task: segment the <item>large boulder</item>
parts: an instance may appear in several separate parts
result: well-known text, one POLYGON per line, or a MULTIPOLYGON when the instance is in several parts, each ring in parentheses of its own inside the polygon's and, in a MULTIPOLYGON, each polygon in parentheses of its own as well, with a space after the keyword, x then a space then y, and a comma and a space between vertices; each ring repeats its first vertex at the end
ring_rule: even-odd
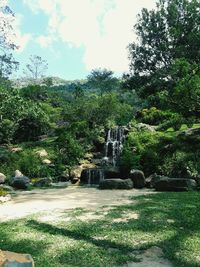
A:
POLYGON ((0 249, 0 266, 3 267, 35 267, 34 262, 31 256, 32 255, 26 254, 20 254, 7 251, 1 251, 0 249))
POLYGON ((13 177, 11 181, 11 186, 15 188, 16 189, 27 189, 29 187, 30 183, 30 179, 28 177, 24 176, 21 176, 17 177, 13 177))
POLYGON ((154 186, 157 191, 176 191, 174 192, 188 191, 197 189, 197 185, 196 181, 192 179, 178 178, 169 178, 165 177, 160 180, 156 182, 154 186))
POLYGON ((118 179, 108 179, 101 181, 99 184, 99 189, 132 189, 133 187, 133 183, 131 179, 124 179, 126 180, 118 179))
POLYGON ((6 183, 5 182, 6 176, 2 173, 0 173, 0 184, 6 183))
POLYGON ((121 173, 118 167, 108 167, 110 168, 106 168, 105 171, 105 179, 111 179, 121 177, 121 173))
POLYGON ((145 186, 148 188, 154 188, 155 184, 156 183, 161 180, 165 178, 169 178, 168 177, 160 175, 158 175, 155 173, 151 175, 147 178, 146 178, 145 182, 145 186))
POLYGON ((133 181, 134 187, 140 189, 144 187, 145 187, 145 177, 143 172, 139 170, 131 170, 130 173, 129 178, 133 181))

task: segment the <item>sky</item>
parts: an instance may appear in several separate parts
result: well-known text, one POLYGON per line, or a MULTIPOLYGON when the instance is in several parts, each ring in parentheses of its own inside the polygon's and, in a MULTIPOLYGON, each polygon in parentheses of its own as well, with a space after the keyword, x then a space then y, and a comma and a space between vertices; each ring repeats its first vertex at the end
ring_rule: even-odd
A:
POLYGON ((128 44, 137 40, 133 27, 137 21, 137 14, 144 8, 151 9, 155 7, 155 0, 7 0, 8 4, 15 14, 15 40, 20 47, 14 54, 15 58, 20 62, 20 69, 14 76, 23 77, 23 70, 31 55, 37 55, 48 61, 48 70, 46 75, 60 77, 68 80, 83 79, 89 74, 92 69, 101 68, 106 68, 113 71, 118 75, 128 71, 129 67, 128 52, 127 48, 128 44))

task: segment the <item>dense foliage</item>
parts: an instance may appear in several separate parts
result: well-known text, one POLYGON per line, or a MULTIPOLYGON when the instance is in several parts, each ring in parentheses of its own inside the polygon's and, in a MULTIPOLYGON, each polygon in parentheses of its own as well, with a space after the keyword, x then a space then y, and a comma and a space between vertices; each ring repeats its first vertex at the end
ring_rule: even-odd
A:
MULTIPOLYGON (((142 169, 148 175, 155 173, 171 176, 184 177, 198 177, 200 170, 199 139, 198 135, 179 134, 184 130, 193 127, 199 128, 200 102, 200 70, 199 59, 200 53, 199 46, 200 40, 199 29, 200 25, 199 16, 200 6, 199 1, 178 0, 159 0, 155 10, 143 9, 134 28, 138 36, 138 43, 129 44, 130 60, 130 73, 125 75, 121 78, 117 78, 112 71, 105 69, 96 69, 91 71, 86 80, 68 82, 64 85, 54 85, 52 78, 45 78, 40 85, 36 83, 37 79, 42 76, 48 63, 38 56, 32 57, 30 63, 27 67, 33 78, 32 84, 19 89, 14 88, 9 84, 1 83, 0 97, 0 171, 12 176, 14 169, 20 169, 27 175, 31 177, 58 176, 65 170, 70 171, 74 165, 78 164, 87 152, 103 152, 106 133, 108 129, 117 126, 128 126, 130 131, 125 142, 121 162, 121 167, 125 174, 133 168, 142 169), (53 163, 53 167, 45 166, 36 154, 36 150, 46 148, 50 159, 53 163), (20 147, 23 151, 15 153, 11 152, 13 147, 20 147), (139 124, 150 124, 146 129, 140 128, 139 124)), ((1 73, 2 78, 6 78, 12 63, 11 56, 8 65, 3 65, 10 54, 6 51, 1 73)), ((7 43, 6 32, 1 31, 0 44, 8 49, 17 48, 12 44, 7 43)), ((1 9, 5 14, 13 16, 12 12, 8 9, 1 9)))

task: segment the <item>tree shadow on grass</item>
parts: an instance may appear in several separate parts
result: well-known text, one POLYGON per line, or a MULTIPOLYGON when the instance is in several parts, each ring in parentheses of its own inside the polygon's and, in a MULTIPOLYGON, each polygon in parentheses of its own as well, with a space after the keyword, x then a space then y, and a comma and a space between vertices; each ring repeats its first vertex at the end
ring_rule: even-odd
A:
POLYGON ((198 192, 174 193, 171 192, 167 193, 163 193, 152 195, 133 198, 139 200, 135 206, 129 206, 128 208, 132 209, 140 214, 138 221, 131 224, 127 224, 127 228, 132 227, 140 231, 151 233, 156 235, 158 231, 165 237, 165 233, 170 232, 169 237, 161 239, 159 242, 155 242, 154 245, 161 247, 164 251, 166 256, 176 264, 175 266, 196 267, 200 267, 200 197, 200 193, 198 192))
MULTIPOLYGON (((30 220, 27 222, 27 226, 28 226, 35 229, 36 230, 47 233, 51 235, 59 235, 68 237, 78 241, 82 240, 86 242, 90 243, 98 247, 101 247, 105 249, 110 248, 115 248, 120 250, 125 253, 129 253, 133 251, 133 248, 127 245, 125 245, 115 242, 108 240, 97 240, 90 235, 82 233, 81 232, 79 228, 76 232, 76 230, 70 230, 51 225, 46 223, 42 223, 35 220, 30 220)), ((84 228, 83 231, 84 233, 84 228)))
MULTIPOLYGON (((0 226, 0 249, 6 251, 11 251, 17 253, 27 254, 31 254, 33 256, 34 260, 38 258, 42 255, 48 244, 44 241, 40 240, 30 240, 29 238, 25 238, 19 239, 15 237, 19 234, 11 227, 13 227, 13 223, 1 223, 0 226)), ((23 229, 20 230, 23 231, 23 229)))
MULTIPOLYGON (((34 241, 25 239, 20 241, 11 239, 14 233, 9 232, 10 223, 4 225, 5 232, 0 229, 1 239, 7 240, 1 248, 12 250, 18 252, 26 252, 32 254, 39 264, 39 266, 77 266, 81 267, 90 266, 94 267, 119 266, 126 262, 135 250, 143 250, 153 246, 161 247, 164 251, 166 257, 173 261, 177 267, 199 267, 200 265, 195 258, 200 251, 200 211, 199 207, 200 199, 200 193, 165 193, 143 196, 134 198, 134 204, 113 207, 101 220, 83 222, 77 219, 73 222, 68 224, 64 222, 58 225, 54 225, 40 222, 35 219, 30 219, 21 225, 40 236, 40 233, 45 236, 46 242, 34 241), (115 223, 112 219, 122 217, 123 212, 131 212, 140 214, 137 220, 131 219, 126 222, 115 223), (52 263, 49 262, 50 258, 48 247, 59 241, 57 240, 62 240, 63 245, 54 249, 54 258, 52 263), (73 240, 72 245, 68 245, 68 240, 73 240), (40 259, 42 255, 43 259, 40 259)), ((132 255, 132 262, 134 258, 132 255)))

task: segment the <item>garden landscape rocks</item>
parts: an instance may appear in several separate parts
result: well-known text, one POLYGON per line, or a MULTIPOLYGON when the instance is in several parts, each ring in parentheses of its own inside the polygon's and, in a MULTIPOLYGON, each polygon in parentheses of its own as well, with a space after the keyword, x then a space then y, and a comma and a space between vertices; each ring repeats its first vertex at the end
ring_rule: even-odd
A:
POLYGON ((144 130, 152 132, 155 132, 157 127, 158 126, 153 126, 148 124, 142 123, 138 123, 138 124, 134 126, 137 130, 141 131, 144 130))
POLYGON ((35 153, 40 157, 42 158, 43 157, 47 157, 48 155, 47 151, 44 149, 40 150, 35 153))
POLYGON ((131 170, 130 173, 129 177, 133 182, 135 188, 140 189, 145 187, 145 177, 143 172, 139 170, 131 170))
POLYGON ((15 153, 23 151, 24 150, 20 147, 13 147, 12 149, 11 147, 11 152, 14 153, 15 153))
POLYGON ((6 183, 5 182, 6 176, 2 173, 0 173, 0 184, 6 183))
POLYGON ((14 174, 15 177, 23 177, 24 175, 20 172, 22 171, 16 170, 14 174))
POLYGON ((1 251, 0 249, 0 267, 35 267, 34 262, 31 256, 32 255, 26 254, 20 254, 7 251, 1 251))
POLYGON ((43 162, 41 163, 48 165, 50 165, 52 163, 49 159, 45 159, 41 161, 43 162))
POLYGON ((99 184, 99 189, 132 189, 133 187, 133 181, 130 179, 124 179, 126 180, 118 179, 108 179, 101 181, 99 184))
POLYGON ((29 187, 30 183, 30 179, 28 177, 24 176, 18 176, 20 177, 15 176, 17 177, 13 177, 11 181, 11 186, 17 189, 27 189, 29 187))
POLYGON ((157 191, 176 191, 174 192, 188 191, 197 189, 197 185, 196 181, 192 179, 176 178, 169 178, 165 177, 155 183, 155 186, 154 186, 157 191))
POLYGON ((165 178, 169 178, 168 177, 160 175, 157 175, 156 173, 151 175, 145 180, 145 186, 148 188, 154 188, 155 184, 156 183, 161 180, 165 178))

